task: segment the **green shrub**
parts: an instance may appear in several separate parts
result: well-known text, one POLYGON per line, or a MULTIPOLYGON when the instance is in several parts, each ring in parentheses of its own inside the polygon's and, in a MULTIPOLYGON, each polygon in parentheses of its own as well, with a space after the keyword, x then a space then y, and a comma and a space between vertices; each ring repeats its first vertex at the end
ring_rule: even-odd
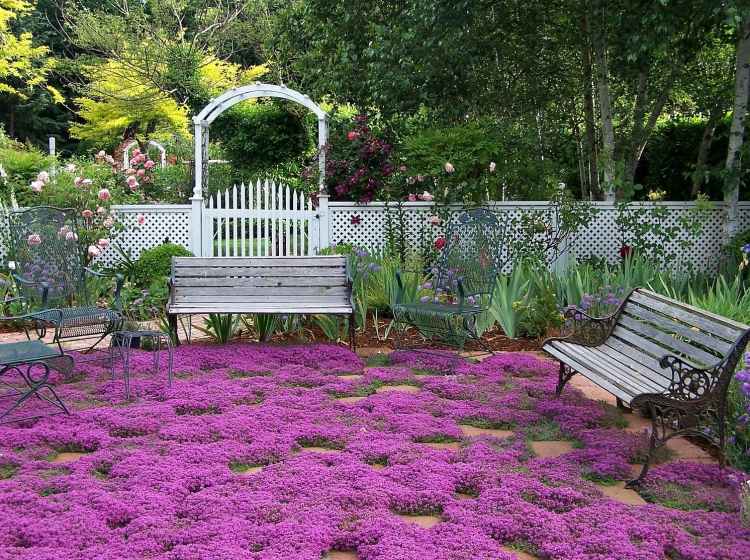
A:
POLYGON ((10 199, 11 188, 18 195, 27 191, 31 194, 29 185, 36 177, 39 172, 50 168, 54 160, 35 148, 7 140, 0 142, 0 164, 7 175, 6 181, 0 180, 0 192, 5 202, 10 199))
POLYGON ((171 272, 171 260, 173 256, 193 256, 190 251, 179 245, 171 243, 164 243, 162 245, 143 251, 136 262, 133 281, 140 287, 144 288, 149 286, 153 281, 162 277, 168 277, 171 272))
POLYGON ((301 118, 281 104, 276 102, 242 103, 225 112, 212 127, 212 135, 221 142, 227 158, 245 176, 251 176, 260 173, 292 159, 301 158, 308 147, 308 138, 301 118))

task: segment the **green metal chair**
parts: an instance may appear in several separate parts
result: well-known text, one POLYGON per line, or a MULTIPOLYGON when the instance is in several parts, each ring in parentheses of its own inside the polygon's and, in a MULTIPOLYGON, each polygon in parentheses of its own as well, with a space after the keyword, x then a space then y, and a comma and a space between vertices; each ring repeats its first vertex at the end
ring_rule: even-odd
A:
POLYGON ((11 213, 9 217, 10 223, 10 250, 8 262, 12 277, 16 284, 26 313, 34 312, 39 320, 37 334, 41 337, 45 336, 46 324, 55 326, 53 341, 62 349, 61 342, 69 340, 97 339, 84 352, 92 351, 101 340, 121 327, 123 319, 120 309, 120 292, 123 282, 123 276, 115 276, 114 305, 112 309, 97 306, 87 286, 87 278, 92 277, 109 278, 109 276, 86 267, 83 252, 78 240, 79 230, 75 210, 41 206, 11 213))
POLYGON ((416 328, 425 338, 432 339, 463 349, 465 342, 469 339, 475 340, 484 349, 491 352, 478 331, 478 322, 482 314, 488 311, 493 295, 495 283, 501 267, 503 228, 496 217, 491 211, 479 208, 464 212, 454 221, 448 224, 440 254, 428 274, 429 282, 423 287, 431 293, 417 301, 406 301, 405 278, 399 271, 396 275, 398 291, 393 311, 398 333, 408 326, 416 328))

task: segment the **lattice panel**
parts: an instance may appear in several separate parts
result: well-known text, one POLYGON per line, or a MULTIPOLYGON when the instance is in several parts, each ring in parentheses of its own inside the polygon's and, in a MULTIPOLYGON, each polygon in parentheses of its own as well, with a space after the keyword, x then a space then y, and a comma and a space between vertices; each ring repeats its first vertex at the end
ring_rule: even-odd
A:
MULTIPOLYGON (((118 235, 117 242, 126 252, 130 252, 131 258, 137 258, 143 250, 157 246, 167 241, 178 244, 190 250, 191 224, 191 207, 187 205, 140 205, 136 206, 118 206, 114 207, 117 220, 125 226, 125 230, 118 235), (141 225, 137 224, 139 216, 143 216, 145 222, 141 225)), ((107 267, 118 261, 117 251, 111 247, 96 259, 97 263, 107 267)))
MULTIPOLYGON (((364 206, 344 203, 330 203, 330 239, 332 244, 346 243, 369 248, 382 248, 386 241, 387 219, 384 203, 376 203, 364 206)), ((570 253, 582 259, 593 257, 604 258, 611 263, 618 262, 621 240, 616 221, 617 211, 613 204, 597 203, 599 212, 591 224, 568 242, 570 253)), ((716 264, 716 256, 721 246, 724 210, 722 205, 718 204, 709 212, 701 234, 686 252, 680 243, 689 241, 689 235, 683 234, 670 242, 667 251, 690 260, 695 268, 705 270, 716 264)), ((433 239, 442 233, 440 228, 430 225, 428 219, 433 214, 432 205, 428 203, 405 203, 403 207, 406 236, 415 249, 419 247, 423 237, 433 239)), ((680 216, 689 216, 692 206, 688 203, 665 203, 669 211, 663 223, 665 227, 676 225, 680 216)), ((496 212, 510 212, 516 214, 522 211, 543 207, 543 203, 519 202, 515 203, 497 203, 491 208, 496 212)), ((740 230, 750 228, 750 203, 740 203, 740 230)), ((398 222, 397 208, 391 205, 390 210, 394 223, 398 222)))

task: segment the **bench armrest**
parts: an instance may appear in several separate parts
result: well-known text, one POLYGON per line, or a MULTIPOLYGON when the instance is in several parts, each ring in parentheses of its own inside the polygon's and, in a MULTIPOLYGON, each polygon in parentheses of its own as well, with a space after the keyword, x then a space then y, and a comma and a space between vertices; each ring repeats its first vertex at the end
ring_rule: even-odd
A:
POLYGON ((674 355, 665 355, 659 361, 659 365, 664 369, 670 369, 671 379, 669 388, 664 391, 663 395, 675 400, 684 401, 698 400, 709 396, 719 384, 723 376, 730 378, 734 371, 736 360, 731 361, 731 353, 714 366, 704 368, 698 367, 674 355))
POLYGON ((595 317, 576 307, 569 307, 563 311, 563 325, 559 336, 545 340, 544 344, 556 340, 570 342, 584 346, 597 346, 602 344, 610 335, 615 326, 623 305, 622 303, 612 314, 602 317, 595 317))

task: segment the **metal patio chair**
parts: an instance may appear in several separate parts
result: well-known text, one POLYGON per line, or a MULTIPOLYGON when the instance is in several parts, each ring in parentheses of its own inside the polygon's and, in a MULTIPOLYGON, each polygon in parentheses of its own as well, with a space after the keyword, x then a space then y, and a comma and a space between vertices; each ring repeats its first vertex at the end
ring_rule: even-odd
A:
POLYGON ((123 319, 120 309, 120 292, 124 281, 121 275, 115 276, 114 304, 112 309, 97 306, 86 280, 91 277, 106 278, 111 277, 85 266, 84 254, 78 240, 79 230, 75 210, 41 206, 10 213, 10 251, 8 262, 12 277, 18 288, 20 300, 26 313, 34 312, 36 317, 44 320, 36 323, 37 335, 45 336, 46 324, 55 326, 53 340, 62 350, 62 341, 96 339, 83 353, 91 352, 101 340, 121 327, 123 319))
POLYGON ((475 340, 484 350, 491 352, 478 331, 478 318, 490 308, 496 279, 500 271, 499 258, 504 229, 491 211, 479 208, 467 211, 448 224, 444 238, 445 242, 435 263, 429 272, 431 296, 425 296, 418 301, 405 301, 405 279, 399 271, 396 276, 398 290, 396 302, 393 308, 394 320, 400 328, 411 326, 417 329, 425 338, 438 340, 462 350, 467 339, 475 340))

